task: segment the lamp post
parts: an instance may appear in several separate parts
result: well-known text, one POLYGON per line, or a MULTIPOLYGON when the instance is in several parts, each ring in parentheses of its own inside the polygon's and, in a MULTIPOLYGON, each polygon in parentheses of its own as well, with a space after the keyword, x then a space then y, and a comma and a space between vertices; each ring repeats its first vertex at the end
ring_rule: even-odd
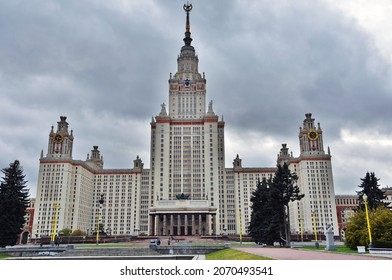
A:
POLYGON ((98 221, 96 237, 96 245, 100 244, 99 243, 99 237, 100 227, 102 207, 104 202, 104 198, 103 200, 104 195, 102 193, 100 196, 99 202, 100 206, 99 211, 97 215, 98 215, 98 221))
POLYGON ((318 236, 317 233, 316 218, 315 211, 312 211, 313 221, 313 227, 315 238, 315 247, 318 248, 319 248, 318 236))
POLYGON ((316 244, 318 240, 317 232, 316 221, 315 213, 316 212, 312 211, 313 224, 313 228, 316 244))
POLYGON ((51 238, 51 242, 50 243, 52 247, 53 245, 54 247, 55 243, 57 228, 58 218, 58 214, 60 206, 59 202, 58 204, 57 202, 55 205, 55 214, 53 218, 52 225, 51 238))
POLYGON ((367 225, 369 238, 369 248, 373 248, 372 240, 371 229, 369 216, 368 209, 368 198, 366 194, 363 194, 363 200, 365 205, 365 209, 367 225))
POLYGON ((300 214, 299 219, 300 233, 301 238, 301 242, 303 242, 303 217, 302 219, 300 214))
POLYGON ((240 239, 240 244, 242 244, 242 220, 241 207, 239 210, 239 215, 240 229, 240 237, 239 235, 240 239))

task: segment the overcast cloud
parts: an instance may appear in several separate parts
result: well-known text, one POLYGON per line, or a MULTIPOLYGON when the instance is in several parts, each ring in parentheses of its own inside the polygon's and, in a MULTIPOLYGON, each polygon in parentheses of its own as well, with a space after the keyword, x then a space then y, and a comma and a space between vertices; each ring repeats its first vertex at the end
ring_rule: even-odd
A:
MULTIPOLYGON (((382 187, 392 184, 391 166, 392 132, 392 94, 391 87, 392 21, 390 17, 391 7, 386 0, 375 3, 361 0, 340 1, 336 0, 218 1, 198 0, 192 2, 191 22, 192 42, 200 58, 199 71, 207 74, 207 100, 214 100, 214 112, 224 117, 226 124, 226 167, 231 167, 233 158, 239 153, 245 167, 271 167, 276 165, 276 157, 282 143, 287 143, 295 156, 299 155, 298 133, 307 112, 312 113, 323 129, 325 149, 331 148, 336 194, 354 194, 367 171, 375 171, 382 187)), ((31 196, 35 198, 40 154, 42 148, 46 154, 50 126, 55 126, 61 115, 65 115, 75 136, 73 158, 84 160, 94 145, 98 145, 105 162, 105 168, 129 168, 138 154, 149 168, 150 117, 159 114, 161 102, 167 103, 169 74, 176 72, 176 60, 183 42, 185 26, 184 0, 50 1, 44 0, 0 1, 0 167, 3 168, 16 159, 20 160, 28 180, 31 196)))

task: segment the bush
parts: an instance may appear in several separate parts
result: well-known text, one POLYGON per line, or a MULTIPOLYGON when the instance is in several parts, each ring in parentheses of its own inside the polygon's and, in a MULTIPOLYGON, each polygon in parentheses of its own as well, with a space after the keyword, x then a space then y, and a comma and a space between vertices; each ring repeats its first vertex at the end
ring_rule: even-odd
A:
POLYGON ((392 241, 377 241, 379 240, 373 242, 374 247, 379 248, 392 248, 392 241))
MULTIPOLYGON (((381 206, 369 212, 369 217, 371 228, 372 242, 375 247, 380 247, 385 248, 388 244, 392 243, 392 211, 383 206, 381 206)), ((345 245, 351 249, 355 250, 357 246, 366 246, 370 243, 368 231, 365 211, 358 211, 349 221, 347 224, 345 245)))
POLYGON ((86 232, 83 231, 79 229, 77 229, 73 231, 71 235, 72 236, 86 236, 86 232))

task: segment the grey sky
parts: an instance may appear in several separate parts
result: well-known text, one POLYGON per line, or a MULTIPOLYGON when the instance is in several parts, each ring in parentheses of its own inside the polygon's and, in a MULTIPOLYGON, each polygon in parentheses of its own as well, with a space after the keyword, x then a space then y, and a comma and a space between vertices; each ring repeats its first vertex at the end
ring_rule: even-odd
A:
MULTIPOLYGON (((331 147, 336 194, 354 193, 366 171, 374 171, 382 187, 391 184, 392 112, 391 71, 392 35, 381 33, 391 24, 383 15, 383 6, 387 1, 381 1, 371 10, 364 0, 347 0, 346 5, 333 0, 223 1, 196 0, 192 2, 191 27, 193 42, 200 59, 199 70, 206 73, 208 100, 214 100, 214 111, 226 120, 226 166, 230 167, 237 152, 246 167, 275 167, 277 154, 282 144, 286 142, 296 157, 299 153, 298 132, 306 113, 310 111, 323 128, 325 149, 331 147), (379 22, 372 20, 372 16, 379 17, 379 22), (374 12, 368 16, 365 11, 374 12)), ((176 72, 176 59, 182 45, 185 29, 184 0, 50 1, 0 1, 0 146, 1 150, 0 167, 4 168, 15 159, 19 159, 25 170, 32 196, 35 196, 41 148, 46 153, 50 127, 58 121, 60 115, 66 115, 75 136, 73 158, 84 160, 94 145, 98 145, 107 168, 129 168, 138 154, 149 168, 150 119, 159 113, 161 103, 167 103, 169 74, 176 72)))

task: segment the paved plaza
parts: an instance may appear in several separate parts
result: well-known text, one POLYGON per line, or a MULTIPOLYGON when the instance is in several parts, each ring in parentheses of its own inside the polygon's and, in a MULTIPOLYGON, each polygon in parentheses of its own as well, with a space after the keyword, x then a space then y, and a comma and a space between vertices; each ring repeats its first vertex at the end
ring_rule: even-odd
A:
POLYGON ((366 254, 362 255, 358 254, 350 254, 336 253, 329 251, 318 251, 289 248, 265 247, 235 247, 235 249, 239 250, 253 254, 271 258, 279 260, 392 260, 392 255, 386 256, 378 256, 366 254))

